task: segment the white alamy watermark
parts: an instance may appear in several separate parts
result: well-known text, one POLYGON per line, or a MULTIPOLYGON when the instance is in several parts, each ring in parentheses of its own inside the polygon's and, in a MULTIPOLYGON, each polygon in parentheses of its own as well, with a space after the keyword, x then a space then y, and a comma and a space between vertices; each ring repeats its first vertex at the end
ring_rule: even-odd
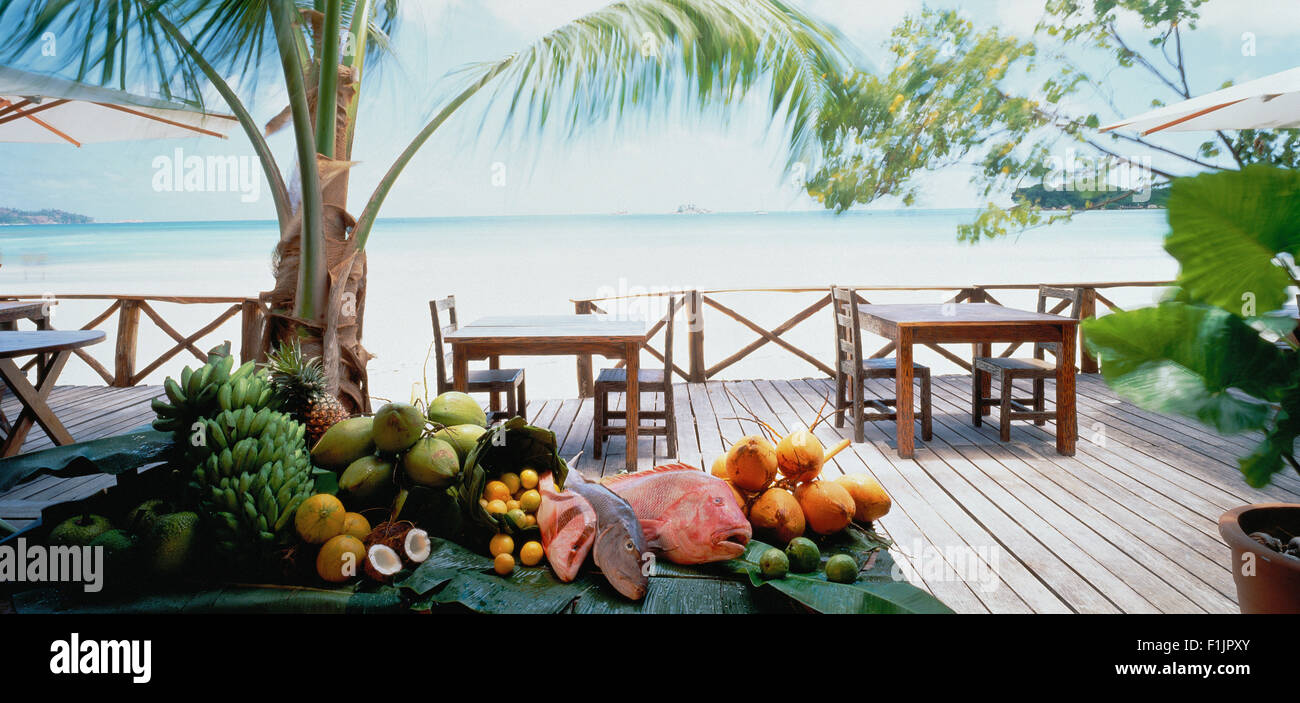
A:
POLYGON ((1080 159, 1074 149, 1067 149, 1064 157, 1054 155, 1047 158, 1044 164, 1048 170, 1043 179, 1043 188, 1048 191, 1110 192, 1118 193, 1132 192, 1132 203, 1144 203, 1150 201, 1153 176, 1150 156, 1108 157, 1099 161, 1080 159))
POLYGON ((901 552, 907 559, 896 559, 891 574, 894 580, 923 581, 927 582, 958 581, 976 585, 984 592, 991 592, 999 587, 999 550, 992 546, 949 545, 941 548, 918 539, 912 542, 910 548, 901 552))
POLYGON ((667 317, 669 300, 675 296, 678 300, 678 307, 674 320, 675 326, 685 321, 688 330, 697 331, 703 321, 694 319, 685 303, 688 292, 694 288, 688 285, 633 285, 625 278, 620 277, 615 286, 602 286, 596 289, 593 304, 603 311, 607 319, 620 320, 637 320, 655 322, 667 317))
POLYGON ((103 587, 104 546, 46 546, 38 544, 28 544, 26 538, 18 538, 13 545, 0 545, 0 583, 81 583, 87 593, 98 593, 103 587))
POLYGON ((54 640, 50 646, 51 657, 49 666, 51 673, 66 675, 131 675, 133 683, 148 683, 151 679, 151 640, 81 640, 79 633, 72 632, 67 640, 54 640))
POLYGON ((253 157, 246 155, 228 155, 186 156, 183 149, 177 147, 171 155, 157 155, 151 163, 154 173, 151 185, 156 192, 239 192, 241 202, 253 202, 259 199, 261 187, 261 174, 260 165, 253 157))

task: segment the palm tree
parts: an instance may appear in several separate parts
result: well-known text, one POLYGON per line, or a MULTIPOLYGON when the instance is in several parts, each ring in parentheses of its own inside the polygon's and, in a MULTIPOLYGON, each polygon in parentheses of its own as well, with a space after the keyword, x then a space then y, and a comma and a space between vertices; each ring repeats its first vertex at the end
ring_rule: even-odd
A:
POLYGON ((397 0, 58 0, 0 0, 0 61, 22 62, 48 31, 77 47, 63 56, 78 80, 126 86, 148 82, 167 98, 201 103, 205 85, 211 85, 241 124, 268 178, 281 234, 277 248, 267 344, 297 336, 309 353, 322 354, 333 391, 351 408, 366 408, 366 351, 361 344, 366 274, 365 249, 382 203, 406 165, 429 138, 481 90, 505 110, 504 128, 536 128, 558 122, 571 129, 686 99, 697 105, 733 105, 758 86, 770 90, 770 119, 784 120, 792 160, 810 146, 813 126, 830 80, 837 80, 845 64, 845 45, 839 34, 783 0, 624 0, 580 17, 501 60, 466 67, 462 91, 447 100, 392 164, 355 219, 347 210, 348 175, 366 61, 384 57, 399 17, 397 0), (249 85, 277 57, 289 104, 266 128, 267 134, 290 123, 297 148, 291 179, 302 198, 294 198, 262 130, 230 83, 249 85))

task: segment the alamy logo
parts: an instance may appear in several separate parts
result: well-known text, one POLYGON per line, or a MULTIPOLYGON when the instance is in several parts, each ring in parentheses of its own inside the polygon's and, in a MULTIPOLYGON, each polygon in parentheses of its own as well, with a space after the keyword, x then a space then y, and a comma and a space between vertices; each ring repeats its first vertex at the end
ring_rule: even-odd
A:
POLYGON ((254 202, 260 197, 261 177, 260 166, 248 155, 233 156, 209 155, 205 157, 194 155, 186 156, 182 148, 176 148, 172 155, 160 155, 155 157, 151 164, 155 170, 152 180, 152 187, 157 192, 239 192, 241 202, 254 202))
POLYGON ((56 640, 51 643, 50 671, 55 674, 70 674, 93 675, 104 674, 131 675, 133 683, 148 683, 151 679, 151 640, 81 640, 78 632, 73 632, 68 640, 56 640))
POLYGON ((26 538, 18 538, 15 545, 0 545, 0 583, 84 583, 83 589, 89 593, 99 592, 103 586, 103 546, 57 546, 28 545, 26 538))

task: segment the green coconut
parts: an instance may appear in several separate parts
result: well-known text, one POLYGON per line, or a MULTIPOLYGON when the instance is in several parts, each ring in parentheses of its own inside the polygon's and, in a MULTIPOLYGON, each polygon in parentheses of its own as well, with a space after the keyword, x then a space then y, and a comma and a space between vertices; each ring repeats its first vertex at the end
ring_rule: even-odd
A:
POLYGON ((433 437, 446 441, 454 447, 462 463, 476 444, 479 438, 486 433, 486 429, 478 425, 468 424, 463 424, 443 428, 434 433, 433 437))
POLYGON ((475 425, 481 427, 487 427, 487 420, 485 412, 479 404, 468 394, 456 391, 449 391, 438 396, 429 404, 428 418, 431 422, 448 427, 460 425, 475 425))
POLYGON ((454 481, 460 470, 460 459, 456 450, 449 442, 433 437, 427 437, 417 441, 415 445, 403 455, 400 461, 401 468, 409 479, 416 484, 438 488, 446 487, 454 481))
POLYGON ((338 479, 339 490, 361 504, 372 505, 382 503, 390 493, 393 486, 392 480, 394 465, 390 462, 376 456, 368 456, 357 460, 348 466, 338 479))
POLYGON ((49 542, 53 545, 76 546, 85 546, 102 534, 113 529, 111 522, 106 518, 102 516, 87 513, 66 519, 55 527, 49 534, 49 542))
POLYGON ((374 417, 357 417, 340 421, 329 428, 311 450, 313 464, 332 471, 341 471, 357 460, 374 453, 376 446, 372 436, 374 417))
POLYGON ((411 447, 422 435, 425 424, 425 419, 418 409, 408 403, 388 403, 381 407, 374 416, 371 433, 376 449, 386 452, 401 452, 411 447))

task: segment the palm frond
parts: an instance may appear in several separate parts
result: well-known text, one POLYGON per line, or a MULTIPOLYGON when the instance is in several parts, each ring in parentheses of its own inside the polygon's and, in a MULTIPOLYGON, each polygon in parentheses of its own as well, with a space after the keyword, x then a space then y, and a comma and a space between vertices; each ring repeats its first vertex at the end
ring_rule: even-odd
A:
POLYGON ((756 87, 768 89, 770 118, 783 121, 790 134, 792 158, 810 148, 818 113, 830 86, 840 80, 851 59, 852 46, 835 30, 783 0, 624 0, 585 15, 543 36, 527 48, 500 61, 467 67, 463 73, 472 78, 500 71, 496 89, 485 110, 483 119, 505 105, 505 129, 538 130, 557 124, 570 136, 583 126, 677 106, 698 109, 716 106, 725 120, 736 104, 756 87))

